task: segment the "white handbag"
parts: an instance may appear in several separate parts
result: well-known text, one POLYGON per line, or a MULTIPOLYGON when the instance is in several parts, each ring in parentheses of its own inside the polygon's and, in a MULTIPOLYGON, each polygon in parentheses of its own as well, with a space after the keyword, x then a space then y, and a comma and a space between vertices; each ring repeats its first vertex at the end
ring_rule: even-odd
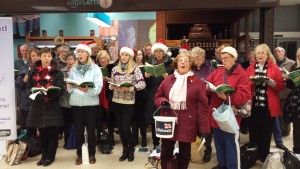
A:
POLYGON ((239 132, 239 126, 237 122, 236 118, 231 107, 231 100, 229 95, 228 97, 229 101, 229 105, 224 104, 224 103, 217 109, 214 108, 212 113, 213 117, 218 124, 221 130, 231 133, 235 134, 239 132))

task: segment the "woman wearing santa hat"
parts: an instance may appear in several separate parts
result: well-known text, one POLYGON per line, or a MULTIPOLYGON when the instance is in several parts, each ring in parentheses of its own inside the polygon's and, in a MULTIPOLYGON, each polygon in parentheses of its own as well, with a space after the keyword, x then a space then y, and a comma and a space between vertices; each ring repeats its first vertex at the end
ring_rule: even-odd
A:
POLYGON ((69 102, 72 108, 73 116, 73 120, 76 131, 77 156, 79 156, 74 164, 79 165, 82 163, 82 152, 81 147, 85 140, 84 137, 85 127, 88 134, 88 144, 89 160, 90 164, 94 164, 96 161, 95 157, 96 147, 95 134, 96 124, 96 120, 97 114, 99 110, 99 99, 98 95, 102 88, 103 84, 103 80, 101 71, 99 67, 92 61, 91 54, 91 48, 89 48, 85 42, 83 42, 77 46, 74 52, 77 56, 77 60, 74 65, 71 69, 69 75, 69 79, 75 80, 79 82, 87 81, 95 83, 93 88, 87 86, 83 87, 74 87, 68 83, 67 86, 68 91, 70 94, 70 100, 69 102))
POLYGON ((117 66, 112 69, 111 78, 111 82, 115 84, 120 84, 126 82, 131 84, 131 86, 118 87, 118 86, 111 84, 109 85, 109 89, 113 91, 112 105, 110 106, 115 115, 119 131, 120 138, 122 143, 123 151, 122 155, 119 159, 120 162, 125 161, 127 158, 129 162, 134 161, 134 146, 132 133, 131 129, 132 119, 134 114, 135 108, 135 92, 144 89, 146 85, 142 74, 139 68, 135 66, 134 59, 133 61, 134 54, 134 50, 130 48, 126 47, 122 47, 120 51, 120 58, 117 66))
POLYGON ((154 103, 154 96, 163 80, 168 76, 168 75, 173 73, 173 71, 170 66, 173 62, 169 55, 170 55, 170 52, 168 52, 168 48, 160 39, 160 41, 156 43, 152 46, 151 51, 154 56, 152 59, 150 64, 156 65, 159 64, 163 63, 165 66, 167 73, 166 73, 159 77, 155 77, 150 74, 146 72, 145 74, 145 78, 147 91, 146 112, 145 117, 146 115, 146 123, 151 124, 152 132, 152 138, 154 149, 160 144, 160 140, 155 134, 155 127, 154 123, 153 114, 157 108, 154 103))

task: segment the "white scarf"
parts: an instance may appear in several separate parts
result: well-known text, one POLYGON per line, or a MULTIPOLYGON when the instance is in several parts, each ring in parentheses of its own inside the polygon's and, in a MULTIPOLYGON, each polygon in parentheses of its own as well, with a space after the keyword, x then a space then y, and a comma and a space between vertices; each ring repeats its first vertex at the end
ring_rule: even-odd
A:
POLYGON ((178 70, 175 70, 174 73, 176 80, 171 89, 169 95, 169 102, 172 109, 177 110, 185 110, 186 108, 187 87, 187 79, 189 76, 193 76, 195 74, 191 71, 183 75, 178 74, 178 70))

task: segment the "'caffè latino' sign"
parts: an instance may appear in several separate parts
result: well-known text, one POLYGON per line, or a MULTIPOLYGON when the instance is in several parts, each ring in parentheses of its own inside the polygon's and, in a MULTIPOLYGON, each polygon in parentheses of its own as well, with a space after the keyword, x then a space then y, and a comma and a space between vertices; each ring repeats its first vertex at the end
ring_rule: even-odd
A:
POLYGON ((86 7, 95 5, 99 6, 99 0, 68 0, 68 1, 67 5, 72 8, 77 8, 79 6, 88 6, 86 7))

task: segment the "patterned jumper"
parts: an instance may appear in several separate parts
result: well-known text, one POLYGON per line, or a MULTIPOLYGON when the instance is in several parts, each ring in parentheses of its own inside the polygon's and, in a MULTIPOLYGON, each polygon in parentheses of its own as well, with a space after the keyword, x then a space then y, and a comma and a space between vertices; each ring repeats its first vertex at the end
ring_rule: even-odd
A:
POLYGON ((132 91, 124 91, 126 92, 114 90, 113 93, 113 97, 112 101, 116 103, 125 104, 135 104, 135 91, 138 91, 144 89, 146 86, 143 76, 139 68, 135 67, 133 71, 129 75, 125 74, 128 72, 118 72, 117 70, 117 66, 116 66, 112 69, 111 80, 114 83, 120 84, 119 83, 129 82, 133 84, 133 86, 134 90, 132 91))

